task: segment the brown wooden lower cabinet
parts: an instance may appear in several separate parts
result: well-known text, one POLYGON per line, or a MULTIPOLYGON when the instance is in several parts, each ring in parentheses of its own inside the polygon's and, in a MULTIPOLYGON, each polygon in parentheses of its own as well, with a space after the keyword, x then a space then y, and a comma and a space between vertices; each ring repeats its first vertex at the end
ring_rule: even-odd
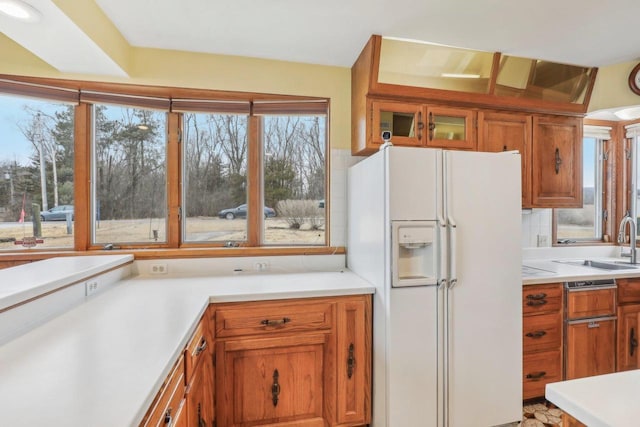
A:
POLYGON ((562 426, 565 427, 587 427, 586 425, 580 422, 568 414, 564 413, 563 412, 562 421, 562 426))
POLYGON ((182 355, 140 426, 227 427, 269 426, 334 427, 362 426, 371 422, 371 295, 273 301, 211 304, 182 355))
POLYGON ((567 325, 566 340, 566 368, 565 376, 566 380, 615 372, 615 318, 607 320, 595 319, 567 325))
POLYGON ((371 401, 371 362, 370 358, 371 330, 371 300, 369 296, 224 304, 215 306, 216 356, 216 408, 218 425, 237 427, 262 426, 358 426, 370 423, 371 401))
POLYGON ((547 383, 563 380, 562 361, 562 305, 563 298, 562 283, 539 285, 527 285, 523 287, 523 393, 523 399, 544 398, 545 388, 547 383))
POLYGON ((639 339, 638 335, 640 330, 640 304, 635 304, 618 307, 618 341, 617 345, 618 355, 618 365, 617 370, 622 371, 636 369, 640 368, 640 358, 639 339))

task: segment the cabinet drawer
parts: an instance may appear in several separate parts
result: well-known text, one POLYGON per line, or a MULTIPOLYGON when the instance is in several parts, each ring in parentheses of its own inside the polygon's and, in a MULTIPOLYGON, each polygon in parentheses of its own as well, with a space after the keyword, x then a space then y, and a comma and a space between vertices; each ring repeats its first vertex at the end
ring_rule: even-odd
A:
POLYGON ((180 357, 155 400, 149 413, 145 420, 141 425, 144 426, 154 427, 164 425, 165 416, 168 415, 172 417, 176 417, 181 407, 186 388, 184 378, 184 358, 180 357))
POLYGON ((619 304, 640 303, 640 280, 636 279, 618 279, 616 280, 618 287, 617 291, 618 301, 619 304))
POLYGON ((209 339, 208 329, 206 322, 207 316, 205 316, 199 323, 194 333, 185 350, 185 369, 186 383, 189 383, 194 371, 201 359, 210 354, 210 347, 212 344, 209 339))
POLYGON ((569 291, 567 294, 567 319, 577 319, 613 315, 615 314, 616 306, 615 300, 616 290, 614 287, 609 289, 585 290, 569 291))
POLYGON ((240 305, 222 306, 215 311, 215 335, 220 338, 246 335, 285 332, 317 331, 332 328, 333 308, 335 304, 328 302, 318 302, 314 303, 306 302, 263 302, 259 303, 244 303, 240 305))
POLYGON ((533 314, 560 310, 562 305, 562 284, 557 284, 528 286, 524 286, 523 291, 523 314, 533 314))
POLYGON ((525 316, 523 319, 523 352, 527 352, 558 349, 561 345, 562 319, 560 312, 536 316, 525 316))
POLYGON ((553 351, 525 354, 523 360, 523 398, 527 399, 544 396, 545 392, 545 387, 547 383, 562 381, 561 368, 561 353, 559 349, 553 351))

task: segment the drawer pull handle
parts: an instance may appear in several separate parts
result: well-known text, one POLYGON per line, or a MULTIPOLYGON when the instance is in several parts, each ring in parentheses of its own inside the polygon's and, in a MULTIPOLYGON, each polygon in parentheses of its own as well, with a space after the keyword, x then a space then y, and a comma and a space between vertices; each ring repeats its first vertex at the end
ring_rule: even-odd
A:
POLYGON ((535 299, 533 300, 527 301, 527 305, 530 306, 534 307, 537 306, 541 306, 547 304, 547 300, 542 299, 538 300, 539 299, 535 299))
POLYGON ((544 371, 538 371, 540 372, 536 372, 528 374, 526 376, 527 379, 538 380, 542 378, 546 375, 546 372, 544 371))
POLYGON ((542 300, 546 298, 548 294, 544 293, 540 293, 538 294, 530 294, 525 297, 529 300, 542 300))
POLYGON ((546 335, 546 331, 541 330, 537 330, 539 331, 530 332, 526 334, 527 337, 535 339, 538 339, 546 335))
POLYGON ((634 328, 631 328, 630 333, 630 339, 629 344, 630 352, 630 356, 633 356, 636 348, 638 347, 638 341, 636 337, 635 336, 635 332, 634 328))
POLYGON ((171 427, 173 423, 173 419, 171 415, 172 408, 168 408, 165 413, 164 420, 164 426, 167 427, 171 427))
POLYGON ((265 319, 260 322, 262 325, 269 326, 276 326, 283 325, 287 323, 291 322, 291 319, 287 317, 283 317, 285 318, 275 320, 265 319))
POLYGON ((271 387, 272 399, 273 406, 276 407, 278 403, 279 395, 281 390, 280 385, 278 382, 279 377, 279 373, 277 369, 275 369, 273 373, 273 383, 271 387))
POLYGON ((207 347, 207 342, 205 338, 203 337, 200 344, 196 349, 195 354, 195 356, 197 356, 204 351, 207 347))
POLYGON ((353 343, 350 343, 348 352, 347 367, 347 373, 349 380, 353 376, 353 372, 356 364, 355 356, 354 355, 354 347, 353 343))

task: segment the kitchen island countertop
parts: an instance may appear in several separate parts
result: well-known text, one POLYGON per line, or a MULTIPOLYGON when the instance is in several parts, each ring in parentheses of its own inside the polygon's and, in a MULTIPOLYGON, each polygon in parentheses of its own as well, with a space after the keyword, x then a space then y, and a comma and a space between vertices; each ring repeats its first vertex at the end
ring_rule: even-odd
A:
POLYGON ((640 394, 640 370, 634 370, 547 384, 546 389, 546 398, 579 421, 591 427, 633 427, 638 426, 640 418, 640 405, 638 401, 640 394))

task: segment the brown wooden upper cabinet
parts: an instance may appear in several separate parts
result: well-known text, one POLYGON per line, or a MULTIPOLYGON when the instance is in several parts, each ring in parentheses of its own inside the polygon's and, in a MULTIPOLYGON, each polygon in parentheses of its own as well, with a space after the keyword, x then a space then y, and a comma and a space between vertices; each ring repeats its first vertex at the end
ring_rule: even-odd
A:
POLYGON ((381 136, 384 131, 391 131, 393 144, 404 146, 422 146, 453 149, 476 149, 475 125, 475 111, 467 109, 433 106, 414 103, 371 100, 370 105, 372 122, 370 126, 371 133, 368 137, 368 145, 377 149, 384 141, 381 136))
POLYGON ((478 112, 478 151, 495 152, 516 150, 520 152, 522 165, 522 203, 523 207, 532 207, 531 200, 531 152, 532 130, 532 116, 527 114, 515 113, 483 112, 478 112))
POLYGON ((523 113, 512 113, 481 111, 478 114, 478 151, 487 151, 491 152, 517 150, 521 153, 522 165, 522 207, 582 207, 582 142, 582 119, 575 117, 536 115, 523 113))
POLYGON ((373 35, 352 67, 352 155, 368 155, 377 151, 382 143, 381 132, 392 131, 392 143, 398 145, 486 151, 519 150, 522 156, 523 207, 582 207, 582 117, 587 109, 598 69, 483 52, 391 40, 373 35), (447 61, 429 61, 434 55, 447 61))
POLYGON ((533 116, 533 145, 531 166, 532 170, 532 205, 536 207, 582 207, 582 119, 573 117, 541 116, 533 116))

